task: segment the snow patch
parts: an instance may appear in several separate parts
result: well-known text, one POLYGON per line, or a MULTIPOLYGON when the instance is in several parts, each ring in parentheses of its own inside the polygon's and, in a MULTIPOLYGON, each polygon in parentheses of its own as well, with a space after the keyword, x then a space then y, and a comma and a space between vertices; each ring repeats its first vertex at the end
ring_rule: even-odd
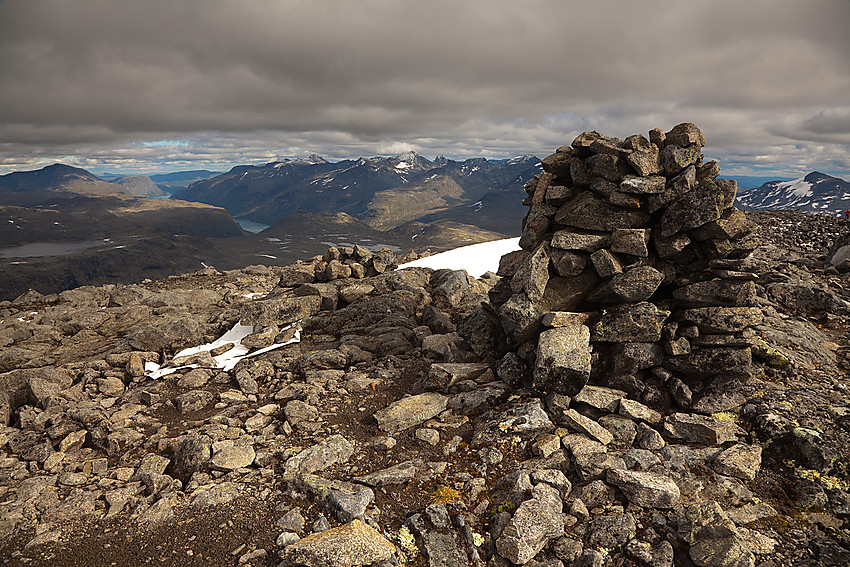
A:
POLYGON ((777 184, 777 188, 783 191, 789 191, 791 195, 799 197, 811 196, 813 194, 812 189, 812 183, 805 181, 804 177, 799 179, 787 182, 781 182, 777 184))
POLYGON ((469 275, 478 278, 488 271, 496 272, 501 258, 503 255, 520 249, 519 244, 519 237, 506 239, 470 245, 419 259, 399 266, 399 269, 414 267, 426 267, 436 269, 466 270, 469 275))
MULTIPOLYGON (((300 342, 300 326, 296 323, 294 337, 285 343, 276 343, 249 353, 250 348, 241 344, 242 340, 256 331, 259 327, 244 325, 240 322, 218 339, 210 343, 182 350, 173 357, 178 358, 211 351, 227 344, 233 344, 232 348, 220 355, 213 357, 216 363, 216 368, 226 372, 232 370, 239 361, 245 358, 250 358, 258 355, 293 343, 300 342)), ((162 366, 148 361, 145 365, 145 372, 148 377, 156 379, 169 375, 179 370, 190 368, 198 368, 197 364, 174 367, 166 365, 162 366)), ((284 330, 294 327, 291 325, 284 330)))

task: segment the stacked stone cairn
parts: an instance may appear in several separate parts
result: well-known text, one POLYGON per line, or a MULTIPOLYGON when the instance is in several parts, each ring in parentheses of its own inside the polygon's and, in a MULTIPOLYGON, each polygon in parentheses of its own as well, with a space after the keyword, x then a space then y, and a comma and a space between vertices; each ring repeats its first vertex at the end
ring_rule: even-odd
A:
MULTIPOLYGON (((526 183, 528 213, 523 222, 520 250, 503 257, 499 268, 500 282, 490 294, 491 308, 473 314, 458 328, 479 354, 502 355, 500 370, 507 375, 523 375, 536 390, 554 395, 576 396, 588 382, 623 390, 662 412, 673 405, 691 409, 693 392, 720 387, 749 374, 755 337, 751 327, 759 323, 762 316, 755 303, 755 275, 739 270, 740 261, 758 246, 745 214, 734 207, 737 182, 718 178, 720 171, 717 161, 703 162, 704 135, 694 124, 682 123, 667 132, 657 129, 622 140, 587 131, 542 161, 544 172, 526 183), (504 334, 491 332, 499 326, 504 334)), ((709 405, 696 411, 718 411, 709 405)))

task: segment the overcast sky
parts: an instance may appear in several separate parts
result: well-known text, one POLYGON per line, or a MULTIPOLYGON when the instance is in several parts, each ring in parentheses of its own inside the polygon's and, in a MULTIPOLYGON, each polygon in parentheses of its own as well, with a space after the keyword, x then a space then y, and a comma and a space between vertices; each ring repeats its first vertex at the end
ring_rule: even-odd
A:
POLYGON ((0 0, 0 173, 40 167, 58 161, 100 172, 160 172, 202 168, 220 170, 236 165, 318 153, 329 159, 395 154, 412 149, 428 157, 510 157, 531 153, 543 157, 587 129, 622 137, 687 121, 700 125, 707 138, 706 156, 720 161, 723 174, 792 177, 814 170, 850 179, 850 2, 846 0, 621 1, 405 0, 0 0))

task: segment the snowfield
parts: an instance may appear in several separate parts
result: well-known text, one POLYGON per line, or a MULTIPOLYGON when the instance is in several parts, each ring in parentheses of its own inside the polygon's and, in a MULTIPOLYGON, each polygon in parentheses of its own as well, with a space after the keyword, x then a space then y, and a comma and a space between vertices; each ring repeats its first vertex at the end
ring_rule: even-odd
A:
POLYGON ((434 269, 466 270, 469 275, 476 278, 481 277, 486 271, 496 272, 501 258, 503 255, 520 249, 519 244, 519 237, 494 241, 466 246, 419 259, 399 266, 399 270, 410 267, 428 267, 434 269))

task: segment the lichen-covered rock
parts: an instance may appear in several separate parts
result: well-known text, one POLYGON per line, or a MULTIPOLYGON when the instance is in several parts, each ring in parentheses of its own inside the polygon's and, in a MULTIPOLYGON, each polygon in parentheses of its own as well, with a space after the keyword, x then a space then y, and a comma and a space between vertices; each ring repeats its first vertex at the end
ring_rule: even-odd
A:
POLYGON ((591 360, 590 331, 584 324, 550 329, 540 334, 537 351, 536 364, 533 375, 534 387, 542 391, 551 391, 570 396, 577 394, 585 385, 590 375, 591 360))
POLYGON ((598 323, 591 327, 591 336, 593 341, 608 342, 656 342, 660 340, 662 327, 671 312, 657 308, 654 304, 646 302, 638 303, 620 305, 603 310, 602 314, 598 323))

